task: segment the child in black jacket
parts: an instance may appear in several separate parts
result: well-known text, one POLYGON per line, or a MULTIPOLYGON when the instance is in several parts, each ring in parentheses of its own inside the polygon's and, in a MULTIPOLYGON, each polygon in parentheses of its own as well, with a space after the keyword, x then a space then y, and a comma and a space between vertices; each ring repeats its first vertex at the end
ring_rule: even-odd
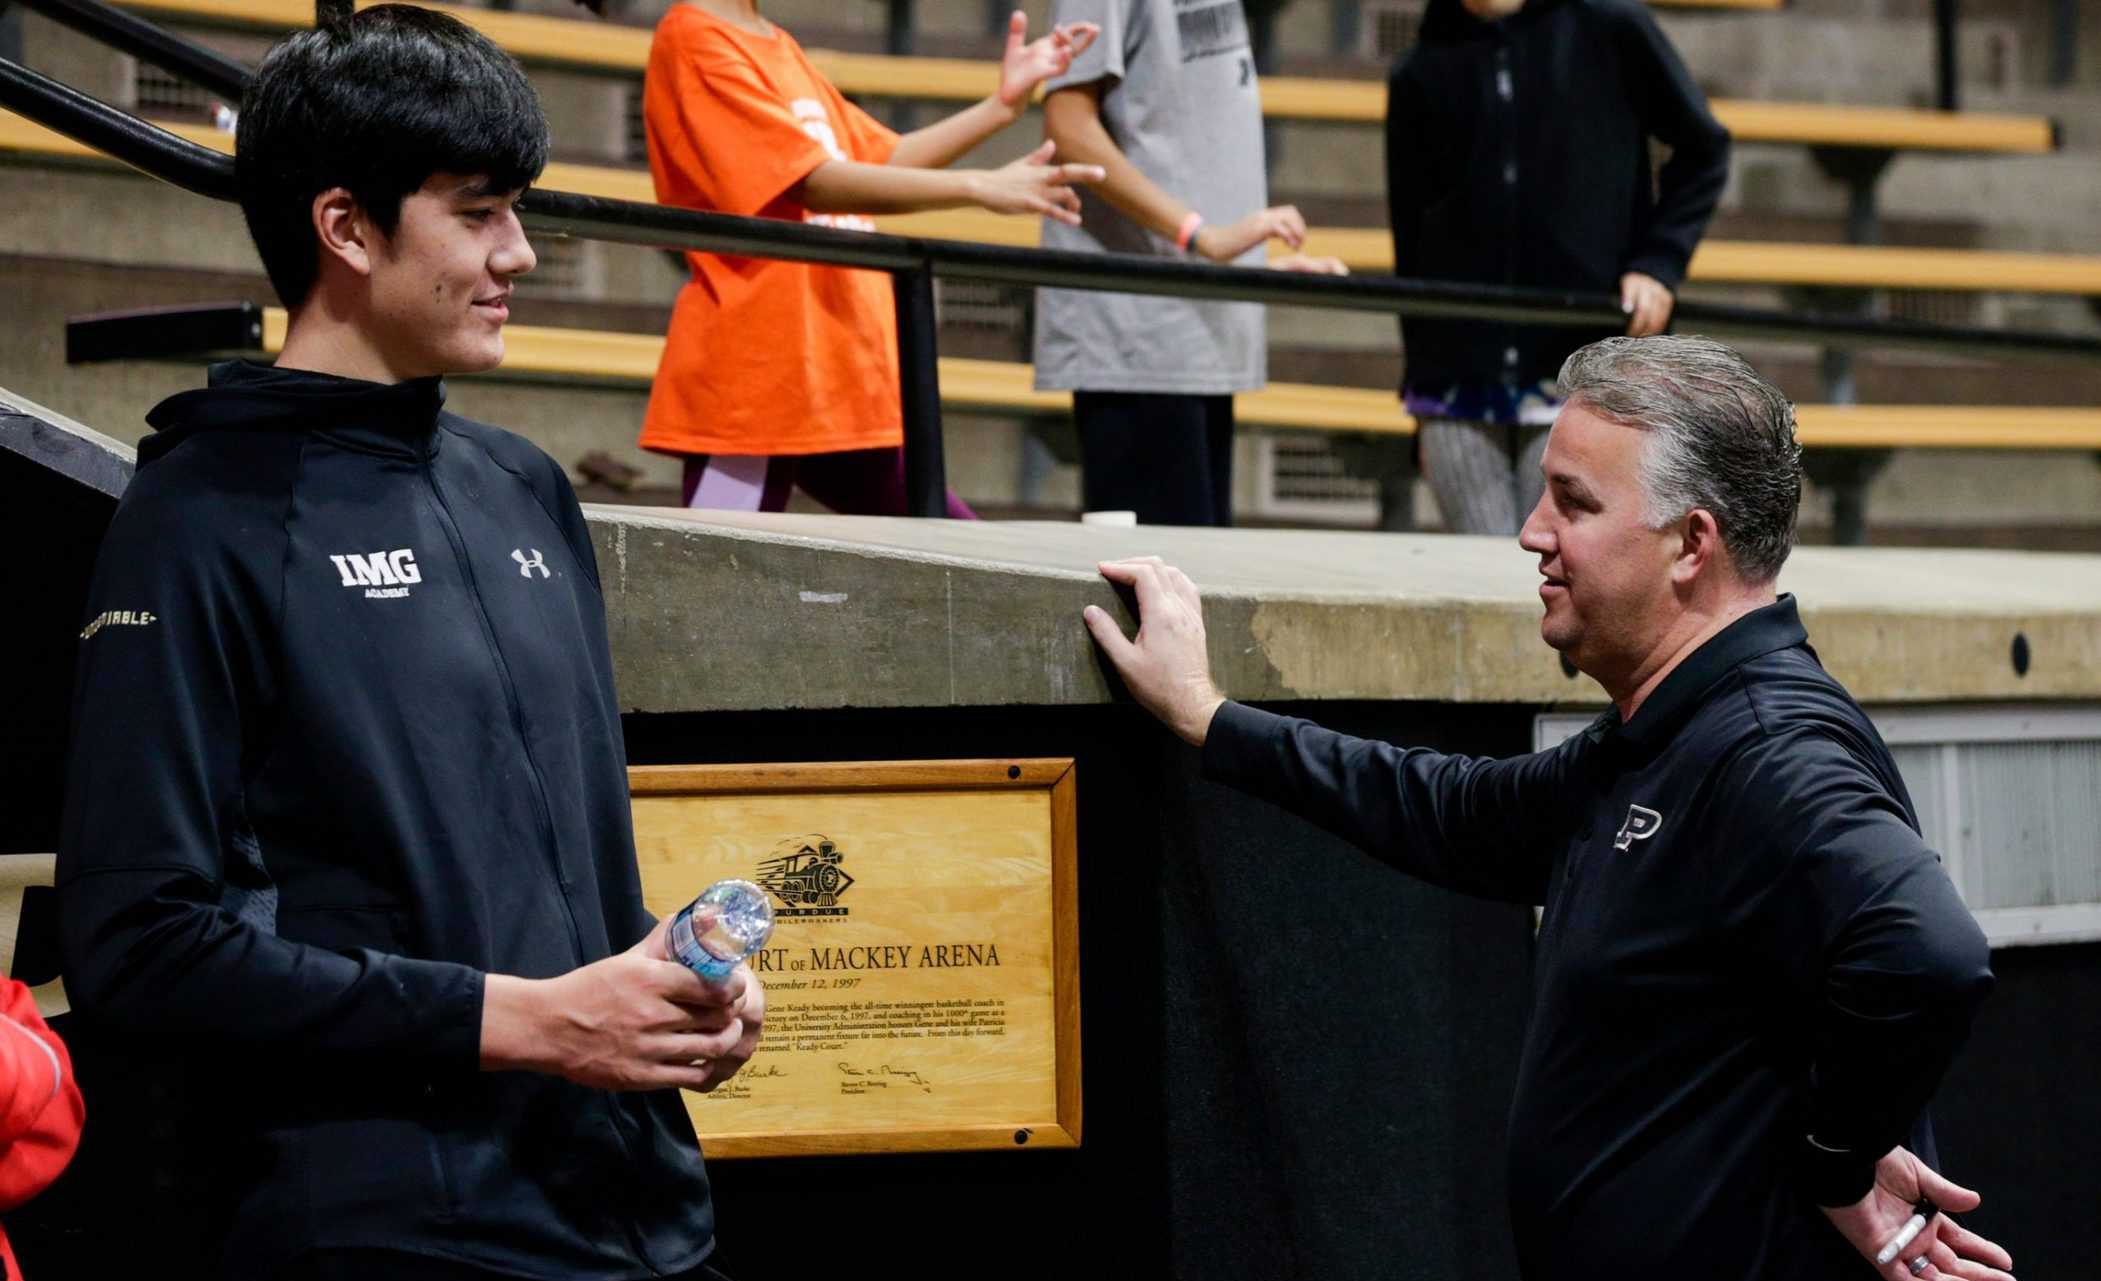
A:
MULTIPOLYGON (((1640 0, 1431 0, 1415 45, 1390 74, 1386 134, 1388 198, 1397 275, 1617 295, 1629 316, 1627 332, 1637 337, 1663 331, 1691 255, 1727 179, 1729 138, 1640 0), (1651 138, 1671 147, 1669 162, 1652 175, 1651 138)), ((1402 320, 1406 365, 1401 395, 1419 423, 1423 466, 1448 528, 1465 533, 1513 535, 1542 490, 1537 464, 1559 400, 1552 379, 1570 352, 1608 334, 1587 329, 1417 317, 1402 320)))

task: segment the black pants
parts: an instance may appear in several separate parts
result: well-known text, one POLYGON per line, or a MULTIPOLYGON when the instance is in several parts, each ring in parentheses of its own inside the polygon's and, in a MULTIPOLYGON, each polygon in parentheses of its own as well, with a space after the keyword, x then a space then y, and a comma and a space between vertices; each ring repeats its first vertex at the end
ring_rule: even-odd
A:
POLYGON ((1075 391, 1072 399, 1081 448, 1083 503, 1087 511, 1132 510, 1142 524, 1231 526, 1231 477, 1234 419, 1232 396, 1075 391))

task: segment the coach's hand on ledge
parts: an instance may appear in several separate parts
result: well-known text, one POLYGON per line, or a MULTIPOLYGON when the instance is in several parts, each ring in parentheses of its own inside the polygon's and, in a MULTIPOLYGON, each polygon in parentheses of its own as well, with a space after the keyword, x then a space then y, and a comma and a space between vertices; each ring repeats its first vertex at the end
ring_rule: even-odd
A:
POLYGON ((721 984, 710 984, 676 961, 665 959, 668 917, 634 948, 555 978, 540 981, 490 973, 485 980, 480 1058, 483 1070, 533 1070, 602 1089, 639 1090, 675 1087, 707 1092, 734 1075, 756 1049, 764 1018, 764 986, 742 964, 721 984))
POLYGON ((1155 556, 1100 563, 1099 570, 1110 582, 1134 588, 1140 624, 1136 639, 1126 639, 1116 621, 1100 607, 1087 606, 1082 617, 1095 641, 1105 652, 1135 699, 1185 741, 1201 747, 1213 716, 1225 700, 1210 679, 1200 595, 1186 574, 1155 556))

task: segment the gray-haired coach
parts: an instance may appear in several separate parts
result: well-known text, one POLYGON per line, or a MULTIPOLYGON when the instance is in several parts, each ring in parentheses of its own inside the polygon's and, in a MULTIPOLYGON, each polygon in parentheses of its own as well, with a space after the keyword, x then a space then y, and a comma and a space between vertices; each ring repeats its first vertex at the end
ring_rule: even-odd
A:
POLYGON ((1353 738, 1223 700, 1208 677, 1199 593, 1183 573, 1153 558, 1102 565, 1108 579, 1135 587, 1142 624, 1134 642, 1092 606, 1085 621, 1141 703, 1202 752, 1207 774, 1307 817, 1403 871, 1467 894, 1545 906, 1537 944, 1535 999, 1510 1117, 1509 1190, 1520 1265, 1529 1278, 1956 1278, 2001 1281, 2012 1262, 2001 1248, 1938 1216, 1879 1266, 1921 1198, 1960 1212, 1979 1199, 1937 1175, 1925 1107, 1992 984, 1985 941, 1922 837, 1905 786, 1871 722, 1810 650, 1793 601, 1773 586, 1793 541, 1801 478, 1791 405, 1731 350, 1704 339, 1610 339, 1576 351, 1559 374, 1566 398, 1543 459, 1548 488, 1518 540, 1540 559, 1543 640, 1604 686, 1616 706, 1558 749, 1511 759, 1465 758, 1353 738))

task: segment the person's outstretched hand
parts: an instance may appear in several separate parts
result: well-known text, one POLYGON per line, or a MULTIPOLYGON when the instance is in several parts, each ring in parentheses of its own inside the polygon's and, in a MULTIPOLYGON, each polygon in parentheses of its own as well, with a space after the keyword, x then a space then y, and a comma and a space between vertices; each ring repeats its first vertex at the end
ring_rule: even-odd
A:
POLYGON ((1155 556, 1100 563, 1098 569, 1109 581, 1135 589, 1140 622, 1137 637, 1127 640, 1114 618, 1096 605, 1082 611, 1085 624, 1137 701, 1184 740, 1200 747, 1216 710, 1225 701, 1210 678, 1200 595, 1186 574, 1155 556))
MULTIPOLYGON (((1874 1187, 1856 1204, 1822 1211, 1871 1266, 1884 1246, 1896 1238, 1922 1198, 1928 1199, 1942 1212, 1967 1212, 1982 1202, 1978 1193, 1956 1185, 1932 1170, 1900 1145, 1878 1161, 1874 1187)), ((2010 1281, 2011 1256, 1998 1245, 1958 1225, 1941 1213, 1929 1220, 1917 1236, 1887 1263, 1873 1270, 1887 1281, 1937 1281, 1940 1277, 1962 1281, 2010 1281), (1927 1261, 1915 1270, 1913 1261, 1922 1257, 1927 1261)))
POLYGON ((1026 42, 1027 16, 1017 9, 1011 16, 1002 62, 998 96, 1003 105, 1016 111, 1024 107, 1037 85, 1066 72, 1073 60, 1088 48, 1099 34, 1098 24, 1084 22, 1058 25, 1047 35, 1033 42, 1026 42))
POLYGON ((1628 318, 1627 336, 1644 337, 1660 333, 1668 326, 1676 301, 1670 289, 1654 278, 1644 273, 1630 271, 1623 275, 1620 283, 1621 305, 1628 318))
POLYGON ((1216 227, 1207 223, 1199 227, 1190 245, 1192 253, 1215 262, 1230 263, 1251 248, 1272 238, 1281 240, 1295 253, 1304 243, 1307 232, 1304 218, 1296 206, 1284 205, 1259 210, 1229 224, 1216 227))
POLYGON ((989 211, 1004 214, 1040 214, 1071 225, 1080 224, 1080 203, 1073 184, 1101 182, 1106 174, 1101 166, 1081 163, 1056 163, 1051 160, 1056 144, 1048 139, 1032 152, 995 170, 978 170, 968 175, 973 202, 989 211))
POLYGON ((1347 265, 1337 257, 1294 253, 1271 258, 1266 265, 1273 270, 1310 274, 1345 276, 1350 274, 1347 265))

